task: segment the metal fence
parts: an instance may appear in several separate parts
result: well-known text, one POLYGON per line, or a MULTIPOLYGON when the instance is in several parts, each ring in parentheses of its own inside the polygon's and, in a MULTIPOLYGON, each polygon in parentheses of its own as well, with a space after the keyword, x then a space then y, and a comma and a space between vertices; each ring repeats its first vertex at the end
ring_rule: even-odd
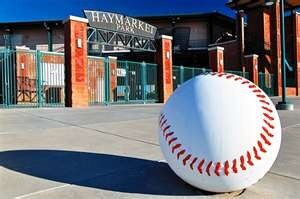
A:
POLYGON ((105 92, 106 94, 106 81, 105 81, 107 77, 104 75, 106 75, 105 71, 106 65, 107 64, 105 58, 99 57, 95 57, 89 56, 88 59, 87 73, 88 85, 88 90, 89 104, 92 105, 102 104, 106 103, 105 92))
POLYGON ((275 85, 274 74, 268 74, 260 72, 259 75, 259 87, 269 96, 274 96, 275 94, 275 85))
POLYGON ((142 62, 122 61, 117 61, 117 86, 114 98, 114 103, 147 103, 154 102, 158 101, 157 74, 157 65, 149 63, 142 62))
POLYGON ((0 95, 0 104, 4 107, 43 107, 64 106, 64 58, 63 54, 58 53, 23 50, 14 50, 7 49, 0 51, 0 82, 1 86, 0 95))
POLYGON ((196 76, 204 73, 211 72, 211 69, 201 68, 196 68, 180 66, 173 66, 173 91, 186 81, 190 79, 191 79, 196 76))

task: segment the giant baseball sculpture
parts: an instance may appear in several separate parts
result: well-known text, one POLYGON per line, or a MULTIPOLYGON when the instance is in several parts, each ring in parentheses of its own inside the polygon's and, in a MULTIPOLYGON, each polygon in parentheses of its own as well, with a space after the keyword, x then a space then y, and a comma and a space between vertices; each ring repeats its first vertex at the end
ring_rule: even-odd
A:
POLYGON ((178 176, 188 183, 194 186, 204 190, 216 192, 227 192, 239 190, 247 187, 255 183, 264 176, 271 167, 276 158, 280 147, 281 139, 281 127, 279 117, 277 112, 271 101, 265 93, 253 83, 241 77, 231 74, 209 73, 198 76, 185 83, 178 88, 169 99, 162 110, 159 119, 159 138, 162 151, 169 165, 178 176))

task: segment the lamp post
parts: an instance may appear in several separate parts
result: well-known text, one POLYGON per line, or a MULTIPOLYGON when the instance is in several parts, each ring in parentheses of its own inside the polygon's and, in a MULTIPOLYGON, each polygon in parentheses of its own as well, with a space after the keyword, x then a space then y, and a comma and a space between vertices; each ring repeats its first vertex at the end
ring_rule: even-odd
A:
MULTIPOLYGON (((282 86, 282 101, 277 103, 275 107, 279 110, 294 110, 294 105, 291 103, 287 102, 286 97, 286 57, 285 38, 285 17, 284 6, 285 0, 279 0, 280 2, 281 18, 280 22, 281 30, 281 49, 282 47, 281 54, 281 64, 282 72, 281 70, 282 86)), ((268 6, 272 6, 277 0, 265 0, 265 5, 268 6)))

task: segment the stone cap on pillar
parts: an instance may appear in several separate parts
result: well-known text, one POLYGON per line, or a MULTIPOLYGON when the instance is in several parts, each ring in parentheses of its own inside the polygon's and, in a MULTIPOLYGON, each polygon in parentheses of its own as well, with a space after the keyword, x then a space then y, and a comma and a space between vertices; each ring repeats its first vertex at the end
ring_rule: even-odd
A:
POLYGON ((80 17, 70 15, 68 18, 63 21, 63 23, 65 23, 69 21, 75 21, 79 22, 88 23, 88 19, 80 17))
POLYGON ((224 49, 224 47, 216 46, 208 48, 208 51, 216 50, 220 50, 223 51, 224 49))
POLYGON ((159 39, 166 39, 173 40, 173 37, 171 36, 165 35, 161 35, 160 34, 159 39))
POLYGON ((252 54, 250 55, 246 55, 243 57, 248 58, 258 58, 260 56, 256 54, 252 54))

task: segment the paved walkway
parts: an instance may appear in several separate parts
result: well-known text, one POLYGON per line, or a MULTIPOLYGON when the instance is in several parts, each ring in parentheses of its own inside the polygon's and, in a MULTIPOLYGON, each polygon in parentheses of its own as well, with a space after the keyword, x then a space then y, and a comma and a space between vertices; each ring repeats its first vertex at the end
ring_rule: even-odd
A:
POLYGON ((22 109, 0 110, 0 199, 13 198, 47 199, 60 198, 82 198, 86 199, 101 198, 217 198, 230 198, 234 197, 245 198, 297 198, 300 194, 300 99, 294 99, 297 111, 291 112, 280 112, 283 129, 282 146, 277 160, 270 172, 259 182, 241 193, 214 194, 198 190, 188 185, 175 176, 163 159, 158 143, 156 129, 157 118, 161 105, 149 105, 98 107, 93 107, 86 109, 22 109))

